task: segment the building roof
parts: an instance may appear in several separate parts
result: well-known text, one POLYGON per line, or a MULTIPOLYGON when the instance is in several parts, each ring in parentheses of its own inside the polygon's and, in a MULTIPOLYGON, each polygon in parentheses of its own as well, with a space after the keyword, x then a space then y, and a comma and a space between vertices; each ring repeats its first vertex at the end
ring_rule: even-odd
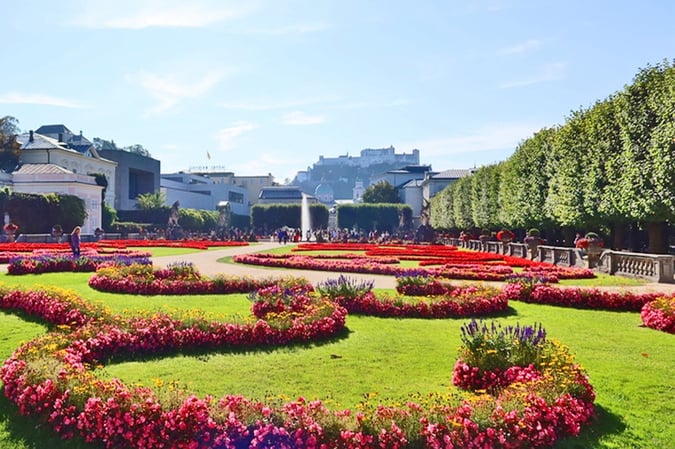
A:
POLYGON ((302 200, 302 192, 299 187, 292 187, 264 187, 260 190, 259 197, 261 199, 295 199, 302 200))
POLYGON ((431 178, 436 179, 458 179, 463 178, 469 176, 475 172, 475 169, 449 169, 431 176, 431 178))
POLYGON ((54 164, 23 164, 19 169, 14 172, 14 174, 36 175, 53 174, 73 174, 73 172, 62 167, 54 164))
POLYGON ((57 141, 59 140, 34 132, 32 142, 30 133, 24 133, 18 136, 17 135, 17 140, 22 146, 22 150, 32 150, 55 149, 66 150, 68 149, 57 141))
POLYGON ((66 134, 73 134, 65 125, 61 124, 56 124, 52 125, 43 125, 34 132, 41 134, 57 134, 61 133, 65 135, 66 134))

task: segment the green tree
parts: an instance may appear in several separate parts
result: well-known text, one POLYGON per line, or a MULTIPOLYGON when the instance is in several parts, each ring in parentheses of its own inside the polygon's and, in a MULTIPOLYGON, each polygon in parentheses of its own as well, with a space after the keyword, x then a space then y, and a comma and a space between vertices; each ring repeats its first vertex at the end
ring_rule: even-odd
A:
POLYGON ((475 226, 486 229, 499 227, 500 223, 499 216, 499 205, 498 201, 499 183, 501 168, 501 164, 494 164, 479 168, 471 177, 471 215, 475 226))
POLYGON ((132 153, 141 155, 147 157, 151 157, 151 156, 150 152, 141 145, 139 144, 135 144, 133 145, 127 146, 122 148, 123 151, 126 151, 132 153))
POLYGON ((16 167, 18 163, 20 154, 20 144, 18 143, 16 138, 20 131, 17 119, 11 116, 7 116, 0 118, 0 170, 7 172, 13 171, 16 167))
POLYGON ((454 220, 453 203, 454 190, 456 183, 451 183, 438 193, 431 199, 430 212, 430 222, 431 226, 437 229, 443 229, 447 230, 457 228, 454 220))
POLYGON ((456 181, 456 186, 453 192, 453 199, 452 203, 453 207, 453 218, 457 227, 461 229, 470 229, 476 226, 472 218, 471 197, 472 181, 471 177, 466 177, 456 181))
POLYGON ((544 211, 544 207, 550 176, 547 168, 548 158, 552 148, 553 139, 557 132, 557 128, 544 128, 519 144, 514 153, 504 164, 501 172, 499 192, 499 217, 501 222, 508 227, 517 228, 545 227, 550 226, 551 221, 544 211))
POLYGON ((612 188, 612 199, 620 213, 636 221, 643 223, 649 234, 649 252, 657 253, 666 252, 667 242, 665 235, 667 224, 675 222, 675 138, 675 127, 673 123, 675 115, 675 67, 672 62, 665 61, 654 66, 648 66, 637 74, 633 83, 620 92, 616 99, 622 146, 618 165, 622 168, 616 183, 612 188))
POLYGON ((362 196, 363 203, 401 203, 396 188, 387 181, 383 180, 366 188, 362 196))
POLYGON ((153 193, 147 193, 138 195, 136 199, 137 202, 136 207, 138 209, 145 210, 158 209, 164 207, 166 203, 166 196, 162 191, 158 191, 153 193))

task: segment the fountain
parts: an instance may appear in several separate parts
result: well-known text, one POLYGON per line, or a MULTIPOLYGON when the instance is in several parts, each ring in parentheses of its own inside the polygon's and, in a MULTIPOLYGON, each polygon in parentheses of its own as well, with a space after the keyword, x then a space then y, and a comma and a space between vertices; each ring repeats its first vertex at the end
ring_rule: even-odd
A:
POLYGON ((309 242, 311 235, 311 220, 309 206, 308 198, 306 194, 302 192, 301 213, 301 240, 305 239, 309 242))

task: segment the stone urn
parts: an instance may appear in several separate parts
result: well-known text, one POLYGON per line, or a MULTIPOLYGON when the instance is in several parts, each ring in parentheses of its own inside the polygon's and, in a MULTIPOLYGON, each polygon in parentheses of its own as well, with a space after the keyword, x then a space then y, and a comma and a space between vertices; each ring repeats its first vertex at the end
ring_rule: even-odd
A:
POLYGON ((524 242, 527 245, 529 257, 531 260, 535 260, 538 256, 538 246, 544 241, 540 236, 539 230, 535 228, 531 228, 528 232, 527 236, 525 237, 524 242))

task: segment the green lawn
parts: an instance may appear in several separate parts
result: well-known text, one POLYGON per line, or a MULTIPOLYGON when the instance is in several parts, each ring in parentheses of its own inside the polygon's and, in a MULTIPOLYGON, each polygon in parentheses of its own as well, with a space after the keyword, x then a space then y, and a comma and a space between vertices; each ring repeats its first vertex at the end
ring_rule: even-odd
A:
MULTIPOLYGON (((452 388, 451 377, 459 342, 459 329, 466 319, 433 320, 376 318, 352 316, 347 319, 348 333, 326 343, 256 351, 217 351, 210 353, 186 354, 112 364, 104 368, 105 375, 119 377, 125 381, 150 385, 157 379, 175 383, 201 395, 211 394, 217 397, 231 393, 260 398, 270 396, 320 398, 328 401, 332 407, 354 407, 366 394, 375 393, 385 403, 403 400, 411 393, 442 392, 452 388)), ((598 420, 576 439, 561 442, 557 448, 668 448, 675 439, 675 427, 667 424, 675 414, 675 338, 671 335, 641 327, 640 314, 569 309, 513 302, 510 313, 497 318, 502 322, 543 323, 550 336, 569 346, 579 362, 585 367, 597 392, 598 420)), ((13 285, 33 286, 39 284, 71 288, 90 301, 103 303, 113 310, 144 310, 201 309, 218 316, 247 315, 250 304, 245 295, 176 297, 166 296, 146 297, 100 293, 87 287, 88 273, 59 273, 34 276, 0 276, 0 281, 13 285)), ((0 448, 17 449, 94 447, 78 442, 59 443, 47 432, 32 419, 18 416, 15 409, 4 398, 0 400, 0 448)), ((4 312, 0 312, 0 354, 6 359, 19 344, 47 331, 44 325, 4 312)))

